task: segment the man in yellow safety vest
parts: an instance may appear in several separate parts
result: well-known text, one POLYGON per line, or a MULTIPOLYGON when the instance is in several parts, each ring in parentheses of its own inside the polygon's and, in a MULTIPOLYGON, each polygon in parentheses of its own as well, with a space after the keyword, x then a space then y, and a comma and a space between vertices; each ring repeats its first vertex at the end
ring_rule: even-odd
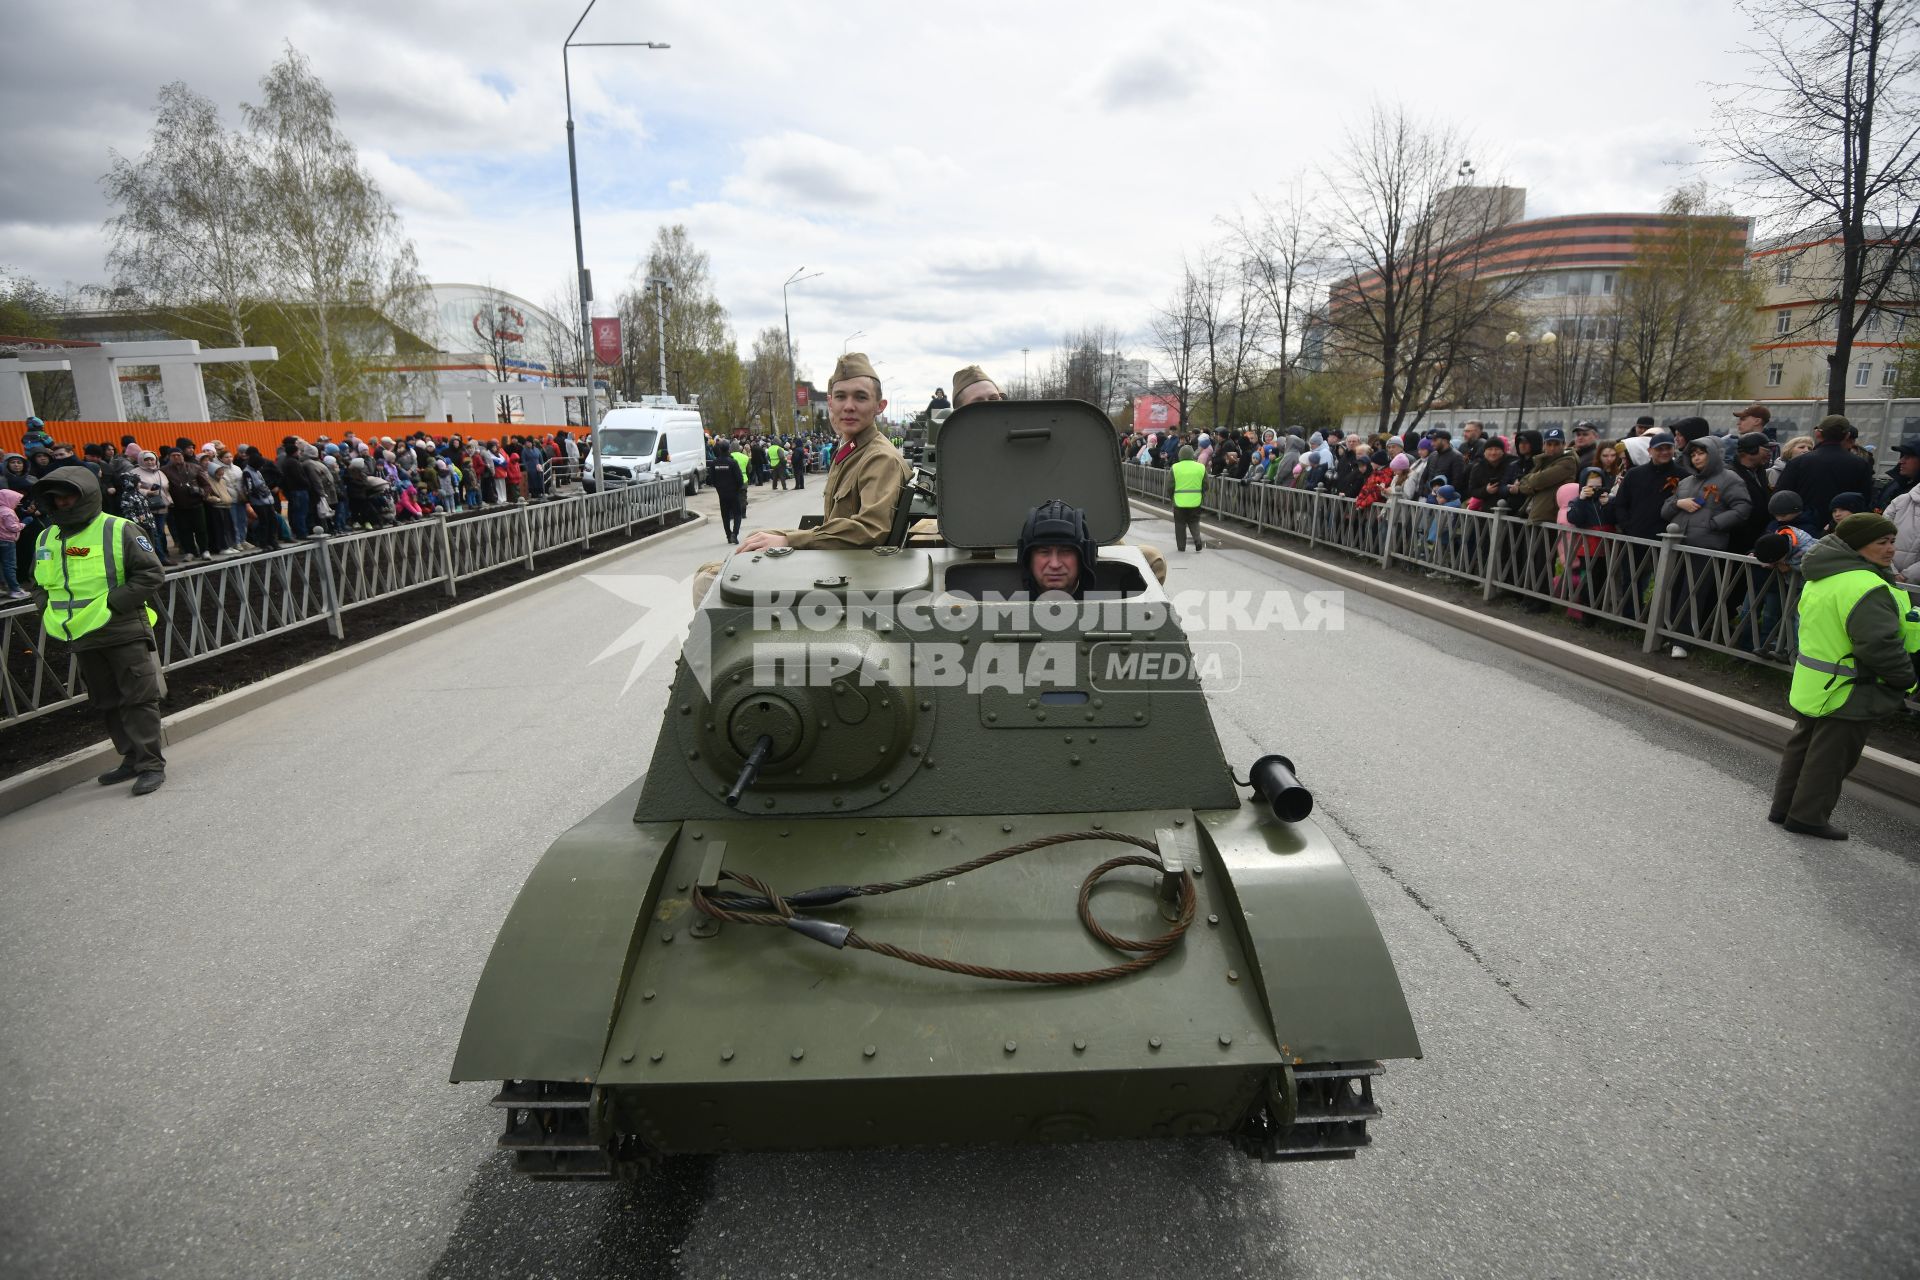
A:
POLYGON ((97 779, 104 786, 134 779, 133 794, 148 795, 165 781, 160 702, 166 690, 156 655, 152 625, 158 618, 150 606, 165 582, 162 563, 141 527, 131 520, 102 513, 99 482, 86 467, 69 466, 53 469, 32 487, 33 500, 53 521, 34 543, 33 579, 44 599, 43 625, 47 638, 67 643, 75 655, 90 705, 101 711, 122 763, 97 779))
POLYGON ((1848 833, 1830 822, 1844 780, 1860 759, 1872 722, 1901 711, 1906 694, 1915 688, 1915 674, 1906 640, 1920 623, 1911 617, 1914 603, 1894 583, 1891 567, 1897 531, 1892 521, 1872 512, 1850 515, 1808 551, 1800 567, 1805 580, 1799 603, 1797 648, 1789 697, 1796 723, 1780 762, 1769 818, 1794 833, 1844 841, 1848 833))
POLYGON ((1170 470, 1171 475, 1176 543, 1178 550, 1185 551, 1188 532, 1191 531, 1196 553, 1203 549, 1199 520, 1207 468, 1195 459, 1195 453, 1191 445, 1180 448, 1179 457, 1170 470))

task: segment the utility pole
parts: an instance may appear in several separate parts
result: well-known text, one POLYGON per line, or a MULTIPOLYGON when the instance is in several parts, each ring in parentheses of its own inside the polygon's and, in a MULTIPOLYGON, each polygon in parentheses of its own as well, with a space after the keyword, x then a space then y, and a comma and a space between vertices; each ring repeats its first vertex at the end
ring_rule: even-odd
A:
POLYGON ((795 283, 825 274, 821 271, 803 275, 804 266, 796 269, 782 286, 783 300, 783 318, 785 325, 788 412, 796 435, 799 434, 798 411, 793 401, 797 391, 797 377, 794 363, 790 316, 787 295, 788 288, 795 283))
POLYGON ((663 277, 648 277, 646 283, 648 287, 654 289, 656 298, 656 323, 658 358, 659 394, 663 397, 668 395, 666 360, 665 355, 665 299, 672 286, 670 281, 663 277))
POLYGON ((604 476, 599 437, 599 423, 594 388, 594 357, 591 328, 592 280, 585 266, 580 207, 574 121, 571 108, 569 51, 573 47, 635 47, 659 50, 669 49, 671 45, 661 42, 576 42, 573 38, 597 1, 590 0, 563 43, 563 79, 566 109, 566 129, 578 289, 580 297, 580 337, 583 362, 583 381, 586 394, 583 401, 583 411, 594 462, 595 491, 604 491, 604 476))

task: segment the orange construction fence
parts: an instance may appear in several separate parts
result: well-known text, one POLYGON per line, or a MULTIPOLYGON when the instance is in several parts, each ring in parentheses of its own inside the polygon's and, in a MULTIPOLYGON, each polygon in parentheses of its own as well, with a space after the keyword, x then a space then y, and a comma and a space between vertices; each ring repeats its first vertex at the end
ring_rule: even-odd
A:
MULTIPOLYGON (((313 443, 322 435, 339 442, 349 430, 361 439, 377 439, 384 434, 399 439, 422 428, 442 439, 457 432, 465 438, 491 439, 509 435, 552 434, 560 428, 542 424, 426 423, 411 421, 364 422, 250 421, 195 422, 68 421, 46 421, 45 428, 57 443, 71 445, 77 454, 86 443, 105 443, 117 446, 123 436, 132 435, 142 448, 156 450, 173 447, 176 440, 185 437, 197 445, 217 440, 231 449, 251 445, 270 455, 288 434, 313 443)), ((9 452, 21 452, 25 423, 16 421, 0 424, 0 444, 9 452)))

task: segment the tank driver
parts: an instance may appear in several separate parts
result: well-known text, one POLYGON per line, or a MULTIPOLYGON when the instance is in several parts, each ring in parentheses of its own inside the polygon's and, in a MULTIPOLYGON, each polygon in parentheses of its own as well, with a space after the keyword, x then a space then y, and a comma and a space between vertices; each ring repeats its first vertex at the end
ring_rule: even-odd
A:
POLYGON ((1098 550, 1089 533, 1083 512, 1055 498, 1030 509, 1020 536, 1018 553, 1025 590, 1035 596, 1050 592, 1065 592, 1078 600, 1093 583, 1098 550))

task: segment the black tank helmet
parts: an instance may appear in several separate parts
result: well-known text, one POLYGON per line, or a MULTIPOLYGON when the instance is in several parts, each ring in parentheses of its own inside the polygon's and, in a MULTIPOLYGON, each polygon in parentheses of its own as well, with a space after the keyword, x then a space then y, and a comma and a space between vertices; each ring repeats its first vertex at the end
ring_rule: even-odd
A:
POLYGON ((1018 548, 1023 585, 1030 594, 1039 594, 1043 589, 1031 571, 1030 556, 1033 549, 1050 546, 1071 547, 1078 552, 1081 570, 1071 594, 1078 596, 1091 586, 1097 555, 1097 545, 1090 536, 1083 512, 1058 499, 1049 499, 1030 510, 1021 533, 1018 548))

